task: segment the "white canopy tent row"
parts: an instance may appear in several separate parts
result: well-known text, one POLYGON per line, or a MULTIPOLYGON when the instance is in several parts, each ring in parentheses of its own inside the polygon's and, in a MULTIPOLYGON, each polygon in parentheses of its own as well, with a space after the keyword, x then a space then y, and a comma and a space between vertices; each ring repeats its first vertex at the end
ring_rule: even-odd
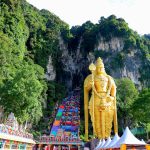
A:
POLYGON ((143 140, 141 141, 136 138, 131 132, 127 126, 122 136, 121 137, 121 138, 116 134, 112 140, 111 141, 110 136, 105 142, 104 138, 103 140, 100 140, 100 141, 96 148, 94 149, 97 150, 118 150, 116 149, 126 150, 128 147, 132 149, 133 148, 137 148, 137 149, 139 148, 143 150, 150 150, 150 145, 146 144, 143 140))
POLYGON ((112 140, 111 140, 110 136, 105 142, 104 138, 103 140, 100 140, 100 141, 96 148, 95 149, 95 150, 106 149, 114 145, 120 138, 117 133, 112 140))

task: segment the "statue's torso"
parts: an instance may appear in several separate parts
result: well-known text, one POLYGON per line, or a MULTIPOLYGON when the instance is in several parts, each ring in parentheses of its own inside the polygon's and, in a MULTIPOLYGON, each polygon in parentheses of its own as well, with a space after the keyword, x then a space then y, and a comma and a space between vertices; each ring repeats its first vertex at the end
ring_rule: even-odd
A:
POLYGON ((94 80, 95 88, 98 93, 103 93, 107 92, 108 82, 108 77, 102 74, 103 75, 98 75, 100 76, 96 75, 94 80))

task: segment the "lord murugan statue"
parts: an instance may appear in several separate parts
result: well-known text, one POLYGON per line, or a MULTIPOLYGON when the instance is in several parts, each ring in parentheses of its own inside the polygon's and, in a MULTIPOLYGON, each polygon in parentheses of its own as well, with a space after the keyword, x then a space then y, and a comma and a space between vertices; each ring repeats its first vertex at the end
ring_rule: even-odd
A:
POLYGON ((89 67, 91 74, 87 76, 84 82, 84 103, 85 123, 85 139, 87 142, 88 138, 88 112, 90 113, 91 121, 92 121, 93 131, 94 137, 97 137, 99 139, 105 139, 109 137, 110 137, 111 132, 112 128, 112 123, 114 127, 114 134, 118 133, 117 115, 116 102, 116 86, 114 81, 112 77, 106 74, 103 62, 101 58, 98 58, 95 65, 92 63, 89 67), (90 101, 89 99, 90 96, 90 101))

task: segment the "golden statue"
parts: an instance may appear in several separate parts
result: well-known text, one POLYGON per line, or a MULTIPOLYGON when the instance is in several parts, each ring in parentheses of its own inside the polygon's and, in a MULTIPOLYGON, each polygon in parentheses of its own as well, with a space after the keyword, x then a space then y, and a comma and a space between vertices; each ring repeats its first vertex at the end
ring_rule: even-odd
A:
POLYGON ((93 63, 89 66, 89 70, 90 70, 92 74, 88 75, 85 80, 84 83, 84 103, 85 123, 85 139, 87 142, 88 138, 88 109, 90 114, 93 128, 93 135, 99 138, 100 139, 104 139, 109 137, 111 133, 112 126, 112 122, 114 122, 114 133, 118 133, 117 115, 116 104, 116 86, 114 81, 112 77, 106 74, 103 62, 101 58, 98 58, 95 66, 93 63), (92 91, 90 101, 89 100, 89 94, 92 89, 92 91))

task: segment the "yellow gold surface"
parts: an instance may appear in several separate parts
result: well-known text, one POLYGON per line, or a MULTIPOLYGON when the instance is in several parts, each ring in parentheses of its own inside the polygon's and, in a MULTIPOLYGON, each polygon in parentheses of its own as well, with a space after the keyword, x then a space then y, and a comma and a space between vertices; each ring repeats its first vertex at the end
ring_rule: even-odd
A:
POLYGON ((112 77, 106 74, 103 62, 101 58, 98 58, 96 64, 97 65, 91 64, 89 67, 91 74, 87 76, 84 82, 84 104, 85 124, 85 139, 87 142, 88 138, 88 114, 90 113, 93 129, 93 135, 99 138, 100 139, 104 138, 108 138, 110 136, 112 127, 112 123, 114 122, 114 132, 117 133, 118 131, 117 117, 116 102, 116 86, 112 77), (92 89, 91 97, 89 97, 89 94, 92 89))

